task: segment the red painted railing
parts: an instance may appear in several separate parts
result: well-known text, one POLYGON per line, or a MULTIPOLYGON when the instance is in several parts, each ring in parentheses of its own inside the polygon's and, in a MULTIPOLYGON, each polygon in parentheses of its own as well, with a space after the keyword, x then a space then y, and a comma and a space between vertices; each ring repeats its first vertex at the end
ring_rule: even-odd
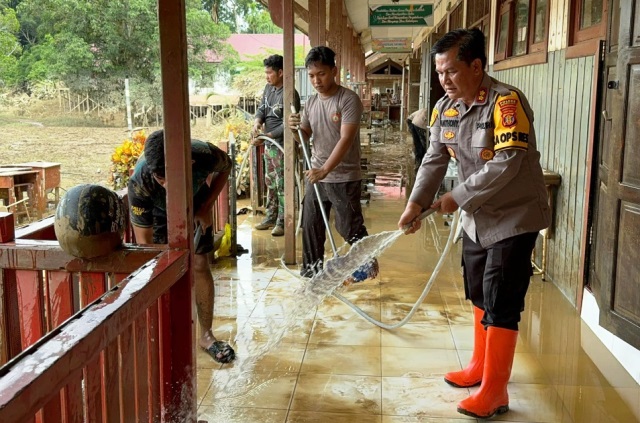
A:
MULTIPOLYGON (((59 247, 53 227, 55 218, 51 217, 14 231, 13 215, 0 213, 0 422, 67 422, 195 422, 195 392, 185 392, 184 387, 196 383, 176 384, 182 373, 194 380, 195 363, 177 363, 187 355, 174 353, 194 346, 174 345, 171 334, 176 327, 187 329, 193 325, 191 313, 170 313, 184 299, 176 297, 172 303, 172 288, 190 283, 185 276, 190 252, 129 245, 105 257, 87 261, 70 256, 59 247)), ((221 238, 229 218, 229 191, 223 190, 212 210, 217 241, 221 238)), ((133 241, 132 230, 126 227, 125 242, 133 241)), ((127 205, 125 190, 118 193, 127 205)))
MULTIPOLYGON (((165 399, 180 394, 180 387, 169 387, 165 369, 171 358, 162 353, 177 347, 171 345, 171 320, 182 319, 185 327, 191 327, 191 316, 170 316, 166 311, 170 300, 169 289, 184 275, 188 265, 188 251, 127 247, 101 259, 86 261, 69 256, 52 241, 17 240, 0 244, 0 362, 0 422, 140 422, 173 421, 180 410, 170 410, 165 399)), ((180 417, 180 421, 193 420, 195 407, 187 402, 186 416, 180 417)))

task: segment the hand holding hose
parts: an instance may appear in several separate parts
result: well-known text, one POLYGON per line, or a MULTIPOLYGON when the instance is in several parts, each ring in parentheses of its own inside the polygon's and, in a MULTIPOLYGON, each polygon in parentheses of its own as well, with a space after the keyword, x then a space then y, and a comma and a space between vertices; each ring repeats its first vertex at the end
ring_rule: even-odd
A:
POLYGON ((409 202, 398 223, 398 227, 406 234, 410 234, 414 233, 420 229, 422 220, 440 209, 434 207, 435 203, 432 207, 423 211, 421 207, 417 203, 409 202))

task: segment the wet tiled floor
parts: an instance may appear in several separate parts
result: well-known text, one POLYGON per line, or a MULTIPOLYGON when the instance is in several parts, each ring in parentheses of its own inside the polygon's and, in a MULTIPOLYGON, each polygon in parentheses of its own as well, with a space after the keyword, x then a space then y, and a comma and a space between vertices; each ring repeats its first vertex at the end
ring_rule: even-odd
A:
MULTIPOLYGON (((284 251, 284 239, 271 237, 268 231, 251 230, 263 216, 239 215, 238 242, 250 252, 235 259, 221 258, 213 267, 216 289, 214 330, 217 337, 233 343, 239 358, 235 364, 220 366, 198 351, 198 418, 210 422, 267 423, 332 422, 384 423, 417 422, 441 423, 475 421, 456 412, 456 404, 478 388, 456 389, 444 383, 443 374, 467 365, 472 351, 472 308, 464 298, 460 268, 460 244, 454 245, 437 280, 411 320, 399 329, 384 330, 366 321, 333 296, 296 320, 277 347, 260 356, 247 357, 267 343, 274 328, 286 321, 288 308, 283 305, 295 300, 295 289, 302 283, 279 263, 284 251)), ((575 309, 552 284, 534 275, 523 314, 512 374, 509 385, 510 411, 494 419, 505 422, 567 423, 640 422, 640 388, 584 323, 575 309)), ((345 288, 342 294, 374 318, 391 324, 401 320, 420 296, 446 242, 449 229, 440 216, 430 225, 425 223, 418 234, 400 237, 381 257, 378 278, 345 288)), ((371 167, 367 171, 376 173, 376 186, 370 185, 371 201, 364 206, 365 222, 370 234, 394 229, 404 206, 409 161, 410 143, 392 135, 385 143, 363 147, 371 167)))

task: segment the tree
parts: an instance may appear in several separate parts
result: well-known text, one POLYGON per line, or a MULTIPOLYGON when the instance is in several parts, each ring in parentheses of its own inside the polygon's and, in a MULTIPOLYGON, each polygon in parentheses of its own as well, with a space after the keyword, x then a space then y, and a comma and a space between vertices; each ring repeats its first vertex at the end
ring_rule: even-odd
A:
POLYGON ((282 33, 282 29, 276 26, 271 19, 270 13, 256 3, 253 3, 246 15, 245 18, 247 24, 246 33, 257 34, 269 34, 282 33))
MULTIPOLYGON (((109 94, 115 91, 121 93, 125 78, 130 78, 138 88, 146 92, 148 98, 158 105, 160 97, 159 34, 157 15, 157 0, 132 0, 122 1, 100 0, 22 0, 16 11, 22 27, 21 39, 25 50, 20 62, 19 75, 23 87, 27 88, 30 83, 45 80, 59 80, 72 89, 109 94)), ((189 75, 197 82, 209 80, 217 73, 233 66, 235 53, 222 42, 231 34, 227 27, 213 22, 199 0, 187 0, 187 10, 189 75), (213 55, 223 61, 216 66, 211 64, 208 59, 213 55)), ((112 101, 120 102, 120 93, 112 101)))
POLYGON ((21 46, 16 36, 19 30, 19 24, 14 10, 3 5, 3 3, 0 3, 0 87, 13 84, 16 75, 18 60, 21 51, 21 46))

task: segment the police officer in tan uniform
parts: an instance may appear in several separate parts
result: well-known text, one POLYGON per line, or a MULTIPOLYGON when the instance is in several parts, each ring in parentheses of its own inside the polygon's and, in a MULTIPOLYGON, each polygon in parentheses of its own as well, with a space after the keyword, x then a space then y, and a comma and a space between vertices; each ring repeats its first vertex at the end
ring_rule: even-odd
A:
POLYGON ((430 119, 430 146, 422 162, 407 206, 398 223, 400 228, 411 225, 406 233, 414 233, 421 225, 413 220, 426 208, 438 208, 441 213, 450 213, 462 208, 463 244, 463 263, 465 295, 474 305, 474 349, 471 361, 465 369, 445 374, 445 381, 455 387, 481 386, 478 390, 458 405, 458 412, 477 418, 489 418, 508 411, 507 384, 510 376, 518 333, 518 324, 532 273, 530 258, 539 231, 550 225, 550 213, 533 125, 533 112, 521 91, 489 77, 484 71, 486 61, 483 33, 478 30, 457 29, 448 33, 434 45, 431 52, 435 58, 435 66, 446 95, 437 102, 430 119), (452 157, 458 162, 459 184, 453 190, 433 201, 452 157))

